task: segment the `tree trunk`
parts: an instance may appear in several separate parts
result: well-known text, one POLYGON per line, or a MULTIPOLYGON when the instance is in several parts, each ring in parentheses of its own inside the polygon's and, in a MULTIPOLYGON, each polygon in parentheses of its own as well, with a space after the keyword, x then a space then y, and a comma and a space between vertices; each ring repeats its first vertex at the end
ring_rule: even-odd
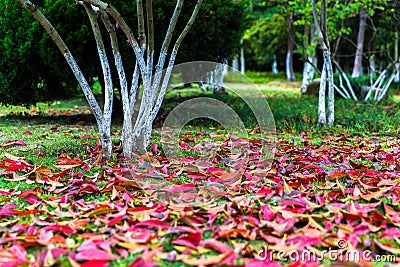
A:
MULTIPOLYGON (((304 64, 302 81, 301 92, 303 94, 305 94, 308 86, 314 78, 315 74, 315 68, 317 64, 317 56, 315 52, 314 55, 310 55, 312 54, 306 52, 305 56, 306 56, 307 60, 304 64)), ((315 42, 315 32, 312 28, 314 27, 305 26, 304 34, 306 38, 305 39, 303 45, 306 50, 309 46, 314 44, 315 42)))
POLYGON ((324 61, 323 69, 321 74, 321 78, 319 92, 318 112, 318 124, 323 125, 327 124, 326 123, 326 112, 325 103, 326 85, 327 77, 326 68, 326 64, 324 61))
POLYGON ((375 56, 373 55, 372 54, 369 58, 369 65, 370 71, 370 75, 373 76, 376 74, 376 69, 375 56))
POLYGON ((316 64, 316 60, 317 61, 315 56, 309 56, 307 61, 304 64, 302 81, 301 92, 303 94, 305 94, 308 86, 314 78, 315 74, 315 69, 309 62, 313 63, 312 64, 316 64))
POLYGON ((272 71, 273 74, 276 75, 279 73, 278 69, 277 65, 278 66, 277 60, 276 58, 276 54, 273 55, 272 71))
POLYGON ((245 74, 245 57, 243 43, 243 37, 242 39, 242 43, 241 48, 240 52, 241 50, 240 57, 240 72, 243 74, 245 74))
POLYGON ((399 69, 400 65, 398 61, 399 61, 398 47, 399 43, 399 36, 397 31, 395 32, 394 49, 394 55, 395 67, 395 71, 394 82, 398 83, 400 78, 399 69))
POLYGON ((334 122, 334 90, 333 73, 332 62, 330 56, 330 51, 328 50, 324 52, 324 62, 326 62, 326 77, 328 84, 328 125, 332 127, 334 122))
POLYGON ((324 63, 321 79, 319 94, 318 124, 326 124, 325 101, 326 83, 328 83, 328 122, 331 127, 334 122, 334 90, 333 77, 332 62, 330 58, 331 54, 329 41, 327 33, 327 15, 326 11, 327 7, 327 0, 321 0, 320 22, 317 15, 317 10, 315 0, 311 0, 312 6, 312 11, 315 24, 320 44, 323 51, 324 63))
POLYGON ((366 21, 368 17, 368 15, 365 10, 366 9, 360 8, 359 14, 360 18, 358 34, 357 41, 357 45, 355 58, 352 76, 353 78, 362 76, 362 63, 363 51, 364 37, 365 33, 366 21))
MULTIPOLYGON (((74 58, 63 40, 51 23, 47 19, 34 4, 27 0, 19 0, 20 3, 28 10, 47 32, 60 50, 71 69, 83 92, 89 105, 90 106, 95 117, 100 136, 100 140, 102 145, 104 159, 110 159, 112 155, 112 144, 110 134, 110 127, 112 111, 112 89, 106 92, 111 99, 105 99, 104 115, 87 81, 74 58)), ((98 34, 96 37, 97 46, 103 69, 105 83, 109 86, 111 81, 108 80, 109 71, 107 70, 108 66, 107 67, 106 59, 101 47, 101 40, 99 40, 100 36, 98 34)), ((96 25, 91 24, 94 26, 95 35, 99 33, 96 28, 96 25)))
POLYGON ((237 56, 235 56, 235 57, 232 61, 232 68, 235 70, 233 71, 239 70, 239 61, 237 56))
POLYGON ((290 14, 288 20, 289 27, 288 42, 287 50, 286 63, 286 68, 287 80, 291 81, 295 81, 295 78, 293 66, 293 59, 294 39, 294 31, 293 18, 293 14, 290 14))

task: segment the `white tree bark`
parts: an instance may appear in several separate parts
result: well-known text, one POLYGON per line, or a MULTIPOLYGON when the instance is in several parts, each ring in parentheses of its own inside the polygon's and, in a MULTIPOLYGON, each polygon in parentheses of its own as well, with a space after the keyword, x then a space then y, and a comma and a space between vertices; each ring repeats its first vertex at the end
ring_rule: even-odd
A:
POLYGON ((307 60, 304 64, 302 81, 301 92, 302 94, 306 93, 307 88, 314 78, 316 72, 314 66, 311 64, 316 64, 317 61, 316 56, 308 56, 308 62, 307 60))
POLYGON ((290 81, 295 81, 295 78, 293 66, 293 57, 294 41, 295 36, 294 35, 293 14, 289 14, 288 17, 288 24, 289 30, 287 47, 286 64, 286 68, 287 80, 290 81))
MULTIPOLYGON (((307 88, 314 78, 316 70, 317 64, 317 57, 316 53, 312 54, 308 52, 305 53, 306 59, 306 60, 304 64, 302 80, 301 92, 302 94, 306 93, 307 88)), ((305 25, 304 34, 305 38, 303 44, 304 49, 306 49, 306 52, 309 46, 315 47, 316 39, 315 31, 312 26, 305 25)))
POLYGON ((331 55, 329 41, 327 33, 327 19, 326 14, 327 4, 326 0, 321 0, 321 10, 320 12, 321 18, 320 22, 317 15, 317 10, 315 0, 311 0, 313 17, 319 40, 321 47, 323 51, 324 63, 320 86, 319 95, 318 124, 326 124, 325 101, 326 82, 328 85, 328 122, 329 126, 333 126, 334 120, 334 91, 333 76, 332 63, 330 57, 331 55))
POLYGON ((399 35, 397 31, 395 31, 394 48, 394 61, 396 62, 395 65, 395 71, 394 82, 398 83, 400 79, 400 73, 399 68, 400 70, 399 55, 398 49, 399 41, 399 35))
POLYGON ((357 44, 356 53, 353 70, 352 77, 358 77, 362 76, 362 61, 363 51, 364 37, 365 33, 366 21, 368 17, 368 12, 367 14, 364 8, 360 8, 359 14, 360 18, 358 35, 357 40, 357 44))
MULTIPOLYGON (((107 105, 106 114, 103 114, 99 105, 94 96, 88 83, 78 65, 76 61, 61 37, 53 26, 41 12, 37 8, 34 4, 26 0, 19 0, 20 3, 28 10, 47 32, 60 50, 66 60, 79 84, 94 114, 99 132, 103 151, 103 158, 107 159, 111 158, 112 152, 112 144, 109 131, 108 122, 111 117, 111 110, 112 102, 107 105)), ((100 58, 104 58, 100 53, 100 58)))
POLYGON ((323 69, 321 75, 320 87, 319 92, 318 111, 318 124, 326 125, 326 111, 325 102, 326 84, 327 78, 326 69, 326 65, 324 62, 323 69))
POLYGON ((232 68, 235 70, 239 70, 239 61, 237 56, 235 56, 235 57, 232 61, 232 68))
POLYGON ((328 125, 332 127, 334 123, 334 90, 333 71, 332 64, 330 56, 330 51, 328 50, 329 51, 324 51, 324 62, 326 62, 326 70, 328 85, 328 117, 327 119, 328 125))
POLYGON ((243 44, 243 39, 242 37, 241 42, 242 46, 241 44, 240 55, 240 70, 241 74, 245 74, 245 56, 243 44))
POLYGON ((279 73, 278 69, 277 65, 278 67, 276 56, 276 54, 273 55, 272 71, 273 74, 276 75, 279 73))
POLYGON ((92 28, 95 39, 98 52, 102 68, 104 80, 105 88, 105 98, 103 112, 104 122, 102 126, 103 130, 101 135, 102 141, 106 145, 102 148, 106 150, 103 153, 105 158, 111 158, 112 152, 112 145, 110 131, 111 133, 111 123, 113 100, 113 85, 111 76, 111 72, 105 48, 96 15, 91 5, 85 3, 84 6, 88 15, 92 28))

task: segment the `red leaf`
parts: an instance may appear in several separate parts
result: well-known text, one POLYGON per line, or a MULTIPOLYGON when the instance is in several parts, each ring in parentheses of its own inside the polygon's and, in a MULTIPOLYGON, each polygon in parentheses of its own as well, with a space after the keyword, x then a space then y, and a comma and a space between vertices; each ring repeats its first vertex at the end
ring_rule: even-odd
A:
POLYGON ((147 266, 145 260, 144 261, 143 257, 138 257, 127 267, 145 267, 147 266))
POLYGON ((157 154, 158 150, 158 145, 157 144, 153 144, 152 147, 153 152, 156 154, 157 154))
POLYGON ((119 216, 111 220, 107 223, 107 226, 112 226, 116 224, 119 224, 122 220, 124 216, 120 215, 122 216, 119 216))
POLYGON ((88 261, 82 264, 81 267, 108 267, 109 263, 107 261, 101 260, 92 260, 88 261))
POLYGON ((101 261, 114 260, 118 260, 119 258, 119 256, 111 254, 103 250, 95 249, 87 249, 89 250, 85 250, 79 251, 76 255, 76 260, 81 261, 94 261, 96 260, 101 261))
POLYGON ((6 169, 6 171, 10 171, 23 170, 29 169, 29 166, 24 163, 25 162, 19 161, 13 161, 10 166, 6 169))
POLYGON ((14 244, 9 250, 14 256, 20 260, 25 261, 27 260, 27 254, 25 248, 24 248, 20 245, 17 243, 18 244, 14 244))
POLYGON ((86 134, 84 134, 80 139, 82 140, 91 138, 91 136, 86 134))
POLYGON ((64 157, 61 157, 57 159, 57 164, 60 165, 83 165, 84 163, 84 162, 80 160, 76 160, 64 157))
POLYGON ((207 239, 209 240, 204 240, 201 244, 201 246, 206 247, 210 247, 220 252, 221 253, 225 253, 232 250, 229 246, 221 242, 214 239, 207 239))
POLYGON ((147 220, 145 221, 140 222, 136 224, 135 223, 135 227, 146 226, 149 228, 153 227, 158 228, 162 228, 160 229, 166 230, 172 227, 164 222, 157 220, 147 220))
POLYGON ((48 226, 44 228, 43 229, 47 231, 57 231, 66 233, 71 234, 75 233, 76 231, 73 229, 67 226, 57 225, 50 225, 52 226, 48 226))

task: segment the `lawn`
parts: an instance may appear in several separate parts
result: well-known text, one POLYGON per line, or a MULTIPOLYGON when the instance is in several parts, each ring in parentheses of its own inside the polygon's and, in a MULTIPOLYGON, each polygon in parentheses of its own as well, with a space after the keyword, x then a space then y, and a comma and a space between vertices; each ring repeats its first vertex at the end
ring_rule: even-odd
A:
POLYGON ((148 158, 139 158, 127 163, 119 158, 121 150, 117 141, 121 134, 120 126, 114 125, 112 133, 115 143, 114 159, 103 163, 95 125, 85 119, 90 110, 82 97, 29 107, 0 107, 0 227, 1 235, 0 266, 156 266, 322 266, 393 266, 400 263, 400 182, 399 133, 400 105, 398 97, 393 96, 379 104, 359 103, 342 99, 336 99, 336 126, 332 128, 316 127, 317 109, 317 98, 299 95, 299 83, 288 83, 281 79, 270 79, 253 72, 254 79, 267 99, 275 119, 277 137, 275 154, 267 166, 258 161, 262 142, 257 134, 256 121, 249 108, 235 94, 217 95, 194 88, 169 91, 156 123, 148 158), (243 160, 230 152, 228 144, 232 141, 240 146, 242 139, 229 139, 225 131, 214 122, 206 119, 196 119, 187 126, 179 137, 180 150, 175 160, 169 162, 163 154, 160 127, 167 114, 179 103, 197 96, 213 97, 226 103, 243 119, 249 135, 250 155, 243 160), (208 160, 198 160, 201 155, 197 145, 201 140, 204 148, 219 147, 218 151, 208 160), (172 189, 150 192, 144 189, 144 181, 172 189), (72 121, 68 115, 87 114, 76 116, 72 121))

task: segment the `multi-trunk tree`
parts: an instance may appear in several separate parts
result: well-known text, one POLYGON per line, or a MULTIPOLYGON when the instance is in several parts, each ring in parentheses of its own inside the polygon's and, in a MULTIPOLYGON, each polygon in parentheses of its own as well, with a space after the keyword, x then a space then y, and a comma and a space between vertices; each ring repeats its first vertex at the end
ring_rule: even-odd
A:
POLYGON ((174 42, 173 49, 169 48, 173 40, 173 34, 183 6, 183 0, 177 0, 173 14, 169 22, 168 28, 156 59, 153 13, 153 4, 151 0, 137 0, 138 26, 138 39, 134 35, 132 30, 117 10, 107 3, 99 0, 86 0, 78 1, 85 9, 89 18, 95 40, 102 69, 105 88, 105 102, 103 111, 97 102, 85 77, 64 41, 53 26, 32 2, 25 0, 17 0, 35 17, 48 33, 56 44, 73 72, 92 110, 96 120, 102 145, 104 158, 109 159, 112 154, 112 145, 110 133, 113 98, 113 82, 111 74, 111 68, 100 28, 102 24, 107 30, 111 44, 114 60, 114 65, 118 73, 123 107, 123 124, 122 143, 125 157, 130 157, 134 154, 142 154, 146 152, 146 148, 149 143, 152 129, 152 124, 158 112, 164 97, 178 50, 184 38, 193 24, 203 0, 196 0, 190 18, 174 42), (128 82, 115 31, 115 24, 121 29, 126 37, 126 41, 132 48, 136 61, 130 85, 128 82), (140 107, 136 115, 134 108, 140 84, 143 89, 140 107), (162 72, 166 66, 166 72, 162 72))

